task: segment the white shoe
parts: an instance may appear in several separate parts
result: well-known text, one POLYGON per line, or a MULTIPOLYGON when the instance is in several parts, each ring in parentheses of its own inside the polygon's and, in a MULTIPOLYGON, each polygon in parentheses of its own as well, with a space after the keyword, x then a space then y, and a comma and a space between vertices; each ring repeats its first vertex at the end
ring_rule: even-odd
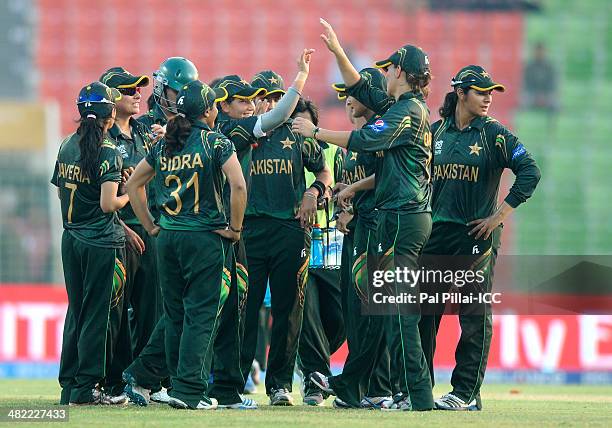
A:
MULTIPOLYGON (((196 410, 214 410, 218 408, 218 403, 216 399, 213 398, 201 399, 195 409, 196 410)), ((177 398, 173 397, 169 397, 168 405, 175 408, 180 409, 189 409, 189 406, 183 401, 177 398)))
POLYGON ((320 373, 315 371, 310 376, 310 381, 313 383, 324 392, 334 396, 335 394, 329 383, 328 377, 320 373))
POLYGON ((272 389, 270 396, 270 405, 275 406, 293 406, 294 404, 293 398, 290 393, 286 388, 281 388, 277 389, 272 389))
POLYGON ((474 399, 468 403, 455 395, 450 393, 444 395, 435 401, 435 405, 437 409, 441 410, 460 411, 478 411, 477 401, 474 399))
POLYGON ((109 396, 109 405, 124 405, 128 404, 129 398, 128 400, 128 396, 124 393, 121 394, 116 396, 109 396))
POLYGON ((154 393, 150 394, 150 400, 153 402, 162 404, 166 404, 170 401, 170 396, 168 395, 167 390, 166 388, 162 388, 162 389, 154 393))
POLYGON ((362 400, 360 404, 362 408, 373 409, 389 408, 393 403, 393 399, 391 396, 375 397, 369 397, 365 396, 362 400))
POLYGON ((248 398, 241 397, 243 401, 232 404, 227 404, 223 405, 219 404, 218 407, 220 409, 228 409, 249 410, 253 410, 258 408, 257 402, 255 400, 248 398))
POLYGON ((381 410, 386 411, 411 411, 412 407, 409 396, 402 394, 397 394, 393 399, 390 404, 385 404, 385 406, 381 406, 381 410))

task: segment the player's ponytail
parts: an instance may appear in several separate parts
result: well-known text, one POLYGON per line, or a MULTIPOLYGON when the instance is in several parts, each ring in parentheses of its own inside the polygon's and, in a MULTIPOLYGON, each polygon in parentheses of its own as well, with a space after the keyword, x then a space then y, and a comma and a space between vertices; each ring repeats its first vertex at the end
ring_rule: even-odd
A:
POLYGON ((104 139, 104 128, 105 118, 99 118, 93 114, 89 114, 85 117, 82 117, 79 122, 79 127, 76 132, 80 137, 78 144, 80 149, 80 162, 81 166, 89 178, 93 181, 97 177, 99 168, 98 161, 101 146, 104 139))
POLYGON ((439 115, 443 118, 447 118, 452 116, 455 112, 458 100, 458 94, 454 91, 450 91, 452 92, 447 93, 444 100, 443 105, 438 109, 439 115))
POLYGON ((179 151, 184 147, 185 143, 191 132, 191 122, 185 117, 179 114, 168 121, 165 137, 165 155, 170 156, 179 151))
POLYGON ((418 74, 412 73, 406 73, 406 79, 407 83, 412 86, 413 90, 425 94, 427 90, 426 89, 430 82, 432 77, 429 71, 418 74))

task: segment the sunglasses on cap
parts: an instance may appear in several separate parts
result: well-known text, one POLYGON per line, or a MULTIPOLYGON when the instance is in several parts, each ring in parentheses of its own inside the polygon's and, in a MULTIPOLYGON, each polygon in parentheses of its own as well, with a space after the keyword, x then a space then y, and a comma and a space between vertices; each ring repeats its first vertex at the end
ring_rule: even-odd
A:
POLYGON ((77 104, 88 103, 104 103, 113 104, 115 103, 109 100, 104 96, 100 94, 92 93, 91 93, 84 95, 80 95, 77 101, 77 104))
POLYGON ((132 87, 130 88, 118 88, 118 91, 123 95, 129 96, 133 96, 137 93, 141 93, 141 87, 132 87))

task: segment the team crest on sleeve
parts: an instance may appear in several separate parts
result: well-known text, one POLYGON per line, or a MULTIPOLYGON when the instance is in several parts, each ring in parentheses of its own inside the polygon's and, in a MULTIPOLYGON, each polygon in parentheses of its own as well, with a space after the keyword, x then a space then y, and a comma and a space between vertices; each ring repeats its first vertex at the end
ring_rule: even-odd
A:
POLYGON ((369 128, 376 132, 382 132, 387 126, 383 120, 382 119, 378 119, 372 124, 368 125, 369 128))

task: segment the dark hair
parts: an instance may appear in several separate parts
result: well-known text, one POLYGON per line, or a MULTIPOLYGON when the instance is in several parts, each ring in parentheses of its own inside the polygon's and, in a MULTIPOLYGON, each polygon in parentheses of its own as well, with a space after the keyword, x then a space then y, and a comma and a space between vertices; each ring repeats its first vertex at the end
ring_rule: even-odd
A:
POLYGON ((174 153, 182 150, 187 139, 191 132, 191 123, 187 118, 177 115, 168 121, 166 128, 165 140, 166 144, 165 149, 166 155, 170 156, 174 153))
POLYGON ((153 93, 148 97, 147 102, 147 106, 148 110, 152 110, 155 107, 156 103, 154 94, 153 93))
POLYGON ((426 72, 420 74, 406 73, 406 79, 407 83, 411 85, 420 91, 427 86, 428 86, 432 78, 430 72, 426 72))
POLYGON ((299 113, 307 112, 311 115, 313 124, 318 127, 319 117, 319 109, 313 101, 304 99, 305 98, 300 98, 291 116, 293 118, 299 113))
POLYGON ((103 131, 104 127, 105 118, 97 118, 90 115, 92 117, 82 117, 79 121, 79 126, 76 133, 80 136, 78 143, 80 151, 80 162, 83 169, 92 182, 97 177, 99 169, 98 161, 101 147, 105 136, 103 131))
MULTIPOLYGON (((442 118, 447 118, 452 116, 455 112, 458 100, 458 96, 456 91, 452 91, 447 93, 444 99, 443 104, 438 110, 439 114, 442 118)), ((467 94, 471 88, 462 88, 463 92, 467 94)))

